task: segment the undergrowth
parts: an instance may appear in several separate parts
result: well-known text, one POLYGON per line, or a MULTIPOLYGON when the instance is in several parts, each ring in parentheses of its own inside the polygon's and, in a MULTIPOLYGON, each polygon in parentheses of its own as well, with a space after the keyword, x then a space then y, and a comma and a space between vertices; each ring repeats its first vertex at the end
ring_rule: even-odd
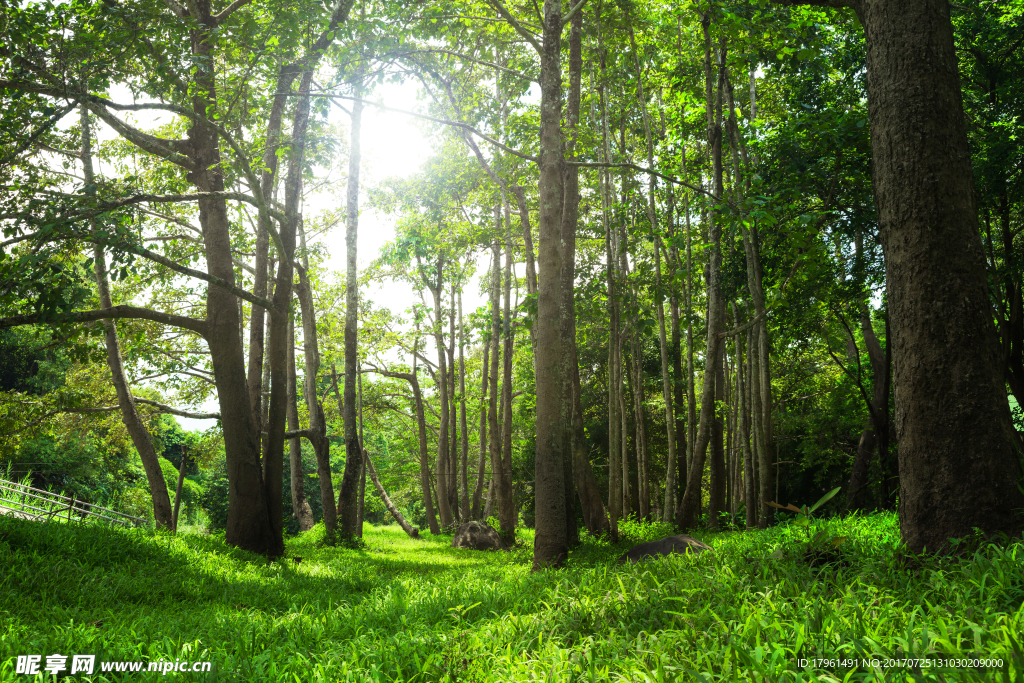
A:
MULTIPOLYGON (((902 551, 894 515, 818 521, 831 535, 844 536, 843 563, 811 567, 796 554, 776 553, 801 542, 805 531, 785 524, 757 532, 694 533, 714 550, 620 567, 612 562, 633 544, 666 534, 667 528, 625 523, 622 544, 586 538, 563 570, 530 573, 532 535, 520 531, 522 543, 510 552, 486 553, 449 548, 450 536, 409 540, 397 527, 367 527, 363 549, 325 548, 320 527, 287 542, 287 557, 268 563, 264 558, 228 547, 221 536, 86 527, 78 524, 42 524, 0 516, 0 682, 30 680, 15 673, 16 655, 94 654, 97 660, 211 660, 212 672, 166 674, 190 681, 887 681, 1024 681, 1024 543, 988 544, 961 558, 910 558, 902 551), (905 659, 997 660, 1002 666, 943 668, 886 662, 905 659)), ((78 681, 153 680, 161 675, 146 672, 79 676, 78 681)))

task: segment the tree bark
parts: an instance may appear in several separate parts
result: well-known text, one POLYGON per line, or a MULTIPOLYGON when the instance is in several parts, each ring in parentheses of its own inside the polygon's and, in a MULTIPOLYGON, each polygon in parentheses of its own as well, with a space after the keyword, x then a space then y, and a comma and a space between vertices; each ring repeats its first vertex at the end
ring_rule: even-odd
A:
POLYGON ((561 566, 567 558, 568 544, 566 525, 564 466, 564 431, 572 416, 566 413, 567 402, 562 400, 562 392, 566 390, 568 359, 561 342, 564 299, 561 295, 561 272, 564 249, 561 240, 561 224, 564 194, 562 169, 564 164, 561 123, 562 80, 561 57, 562 10, 560 0, 544 0, 543 31, 541 54, 541 69, 539 217, 539 252, 536 381, 537 394, 535 472, 536 529, 533 558, 533 570, 561 566))
POLYGON ((1022 472, 1016 452, 995 334, 991 322, 983 252, 977 224, 974 187, 948 3, 943 0, 881 2, 872 0, 861 3, 859 13, 866 32, 869 116, 872 135, 873 180, 886 268, 892 336, 900 481, 899 509, 902 538, 912 552, 939 551, 949 547, 948 538, 969 536, 974 528, 1016 535, 1024 525, 1024 496, 1016 486, 1022 472))
MULTIPOLYGON (((277 152, 280 142, 283 117, 293 82, 299 71, 292 65, 287 65, 279 70, 273 102, 267 124, 265 136, 265 148, 262 160, 261 190, 264 197, 270 197, 277 180, 278 158, 277 152)), ((263 420, 264 407, 263 394, 269 388, 263 380, 264 364, 266 313, 262 307, 253 306, 250 317, 250 326, 247 381, 254 425, 261 432, 267 428, 263 420)), ((257 232, 255 244, 253 294, 265 298, 268 294, 269 217, 261 211, 257 221, 257 232)))
POLYGON ((982 245, 978 231, 974 184, 948 2, 941 0, 883 2, 879 0, 850 1, 866 31, 868 103, 871 128, 873 182, 886 267, 889 310, 891 318, 900 481, 899 509, 902 538, 912 552, 948 550, 948 539, 967 536, 975 529, 1016 535, 1024 525, 1024 496, 1016 485, 1021 476, 997 342, 991 319, 982 245))

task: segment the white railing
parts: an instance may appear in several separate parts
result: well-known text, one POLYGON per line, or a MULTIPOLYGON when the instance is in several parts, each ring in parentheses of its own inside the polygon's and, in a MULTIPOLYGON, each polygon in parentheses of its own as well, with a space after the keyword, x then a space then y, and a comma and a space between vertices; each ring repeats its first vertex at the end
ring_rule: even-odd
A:
POLYGON ((44 521, 49 520, 63 520, 70 521, 77 519, 85 522, 102 520, 107 522, 124 526, 135 526, 148 524, 145 520, 113 510, 65 496, 0 478, 0 513, 25 519, 44 521))

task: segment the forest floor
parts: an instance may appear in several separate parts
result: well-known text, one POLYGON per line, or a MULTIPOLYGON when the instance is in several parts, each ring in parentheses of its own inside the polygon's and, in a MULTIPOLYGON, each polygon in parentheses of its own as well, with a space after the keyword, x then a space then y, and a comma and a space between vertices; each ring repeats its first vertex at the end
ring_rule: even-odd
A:
POLYGON ((100 673, 101 661, 212 661, 211 673, 170 673, 171 678, 193 681, 716 681, 858 681, 869 680, 1024 681, 1024 543, 987 545, 958 559, 910 559, 901 552, 895 515, 817 521, 827 536, 845 536, 836 563, 813 568, 796 549, 808 530, 787 524, 766 531, 694 533, 714 550, 623 567, 613 561, 632 544, 664 533, 655 526, 626 525, 632 538, 617 545, 588 538, 572 553, 567 569, 530 573, 532 532, 520 531, 521 545, 509 554, 450 549, 450 537, 407 538, 398 527, 366 527, 365 549, 322 548, 318 528, 287 542, 288 557, 273 562, 226 546, 222 536, 97 528, 0 517, 0 682, 30 680, 15 673, 17 655, 67 655, 96 655, 95 674, 74 680, 156 680, 157 673, 100 673))

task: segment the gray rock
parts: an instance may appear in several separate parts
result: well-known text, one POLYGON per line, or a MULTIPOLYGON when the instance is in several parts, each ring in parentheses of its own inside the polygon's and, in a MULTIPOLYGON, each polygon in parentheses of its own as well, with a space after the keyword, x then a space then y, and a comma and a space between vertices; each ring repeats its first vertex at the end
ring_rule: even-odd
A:
POLYGON ((469 521, 458 527, 453 536, 452 547, 457 548, 465 548, 479 550, 507 550, 506 546, 502 541, 497 531, 485 523, 478 521, 469 521))
POLYGON ((699 553, 705 550, 710 550, 709 546, 685 534, 681 534, 637 545, 619 558, 618 563, 622 564, 626 562, 635 563, 641 560, 653 557, 666 556, 673 554, 699 553))

